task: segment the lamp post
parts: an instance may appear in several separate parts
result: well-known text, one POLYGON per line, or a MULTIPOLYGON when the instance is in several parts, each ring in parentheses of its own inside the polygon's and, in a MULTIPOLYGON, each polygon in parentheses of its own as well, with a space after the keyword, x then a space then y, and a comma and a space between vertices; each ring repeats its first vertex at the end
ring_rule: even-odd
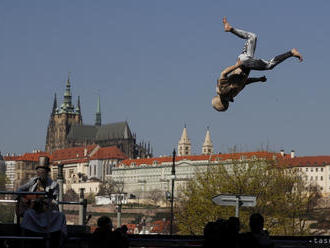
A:
POLYGON ((122 195, 118 195, 117 198, 117 226, 118 228, 121 227, 121 218, 122 202, 122 195))
MULTIPOLYGON (((59 192, 58 201, 63 201, 63 185, 64 181, 63 170, 63 164, 58 164, 58 171, 57 182, 59 186, 59 192)), ((61 204, 59 204, 59 211, 62 212, 63 212, 63 205, 61 204)))
POLYGON ((176 153, 174 148, 173 153, 173 159, 172 164, 171 177, 172 187, 171 192, 172 190, 171 199, 171 209, 170 226, 170 235, 174 234, 173 233, 173 223, 174 215, 173 211, 174 201, 174 182, 176 178, 175 171, 175 159, 176 153))

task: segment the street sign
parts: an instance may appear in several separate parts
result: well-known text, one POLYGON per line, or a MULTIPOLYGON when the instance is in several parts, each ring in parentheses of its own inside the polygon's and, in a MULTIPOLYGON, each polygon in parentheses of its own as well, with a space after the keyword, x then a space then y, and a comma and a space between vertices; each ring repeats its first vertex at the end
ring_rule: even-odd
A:
POLYGON ((215 204, 219 205, 228 206, 236 206, 238 200, 240 206, 247 207, 255 207, 256 205, 256 198, 255 196, 237 195, 231 195, 221 194, 212 198, 212 200, 215 204))
POLYGON ((212 200, 215 204, 225 206, 234 206, 236 207, 235 216, 238 217, 239 217, 239 207, 243 206, 246 207, 255 207, 256 205, 256 196, 238 195, 221 194, 212 198, 212 200))

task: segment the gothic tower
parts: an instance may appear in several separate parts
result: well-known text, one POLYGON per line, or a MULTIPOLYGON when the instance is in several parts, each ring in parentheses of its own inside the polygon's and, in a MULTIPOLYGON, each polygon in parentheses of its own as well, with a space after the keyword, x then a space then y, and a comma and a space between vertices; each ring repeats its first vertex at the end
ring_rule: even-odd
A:
POLYGON ((97 108, 96 115, 95 126, 101 126, 101 115, 100 100, 100 96, 98 96, 97 108))
POLYGON ((56 149, 60 149, 68 147, 69 145, 67 141, 67 136, 69 132, 72 125, 82 125, 82 119, 80 105, 80 100, 78 96, 78 103, 76 109, 72 103, 72 98, 70 81, 70 77, 69 75, 66 84, 66 89, 64 95, 64 100, 60 107, 57 107, 57 103, 56 94, 55 95, 54 102, 51 114, 47 131, 46 144, 45 151, 51 153, 56 149))
POLYGON ((181 138, 178 143, 178 156, 192 155, 191 154, 191 143, 188 137, 186 126, 185 124, 181 137, 181 138))
POLYGON ((202 148, 202 154, 205 155, 209 155, 213 153, 213 145, 211 140, 209 128, 207 128, 207 132, 206 133, 204 142, 202 148))

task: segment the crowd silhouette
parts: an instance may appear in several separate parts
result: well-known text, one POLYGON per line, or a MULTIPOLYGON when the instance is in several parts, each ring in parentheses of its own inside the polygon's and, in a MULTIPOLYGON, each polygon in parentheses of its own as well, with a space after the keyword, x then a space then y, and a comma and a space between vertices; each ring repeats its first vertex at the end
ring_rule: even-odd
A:
POLYGON ((264 219, 262 215, 258 213, 255 213, 250 216, 249 224, 250 228, 250 232, 240 233, 240 220, 236 217, 231 217, 227 220, 223 219, 219 219, 214 222, 208 222, 204 229, 204 240, 203 247, 206 248, 220 247, 233 248, 273 248, 274 244, 270 238, 268 232, 264 230, 264 219))
POLYGON ((106 216, 103 216, 98 219, 97 223, 97 227, 93 233, 91 239, 90 238, 89 248, 103 248, 107 247, 118 248, 128 248, 129 245, 128 240, 127 233, 128 229, 126 225, 120 226, 122 227, 116 228, 113 232, 113 227, 112 222, 110 218, 106 216))

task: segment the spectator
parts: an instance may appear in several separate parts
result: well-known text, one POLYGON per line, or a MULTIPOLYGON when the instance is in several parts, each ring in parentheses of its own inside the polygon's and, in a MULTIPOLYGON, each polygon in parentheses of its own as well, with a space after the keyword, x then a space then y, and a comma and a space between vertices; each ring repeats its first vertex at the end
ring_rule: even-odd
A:
POLYGON ((251 232, 246 233, 242 235, 241 244, 242 247, 253 248, 271 248, 275 246, 269 237, 268 232, 263 230, 264 226, 264 219, 262 215, 258 213, 255 213, 250 216, 250 219, 249 224, 251 232))
POLYGON ((120 241, 119 239, 112 230, 113 226, 112 227, 112 222, 110 218, 106 216, 102 216, 97 220, 97 224, 99 226, 97 227, 92 235, 89 246, 91 248, 103 248, 107 247, 120 248, 120 241))

